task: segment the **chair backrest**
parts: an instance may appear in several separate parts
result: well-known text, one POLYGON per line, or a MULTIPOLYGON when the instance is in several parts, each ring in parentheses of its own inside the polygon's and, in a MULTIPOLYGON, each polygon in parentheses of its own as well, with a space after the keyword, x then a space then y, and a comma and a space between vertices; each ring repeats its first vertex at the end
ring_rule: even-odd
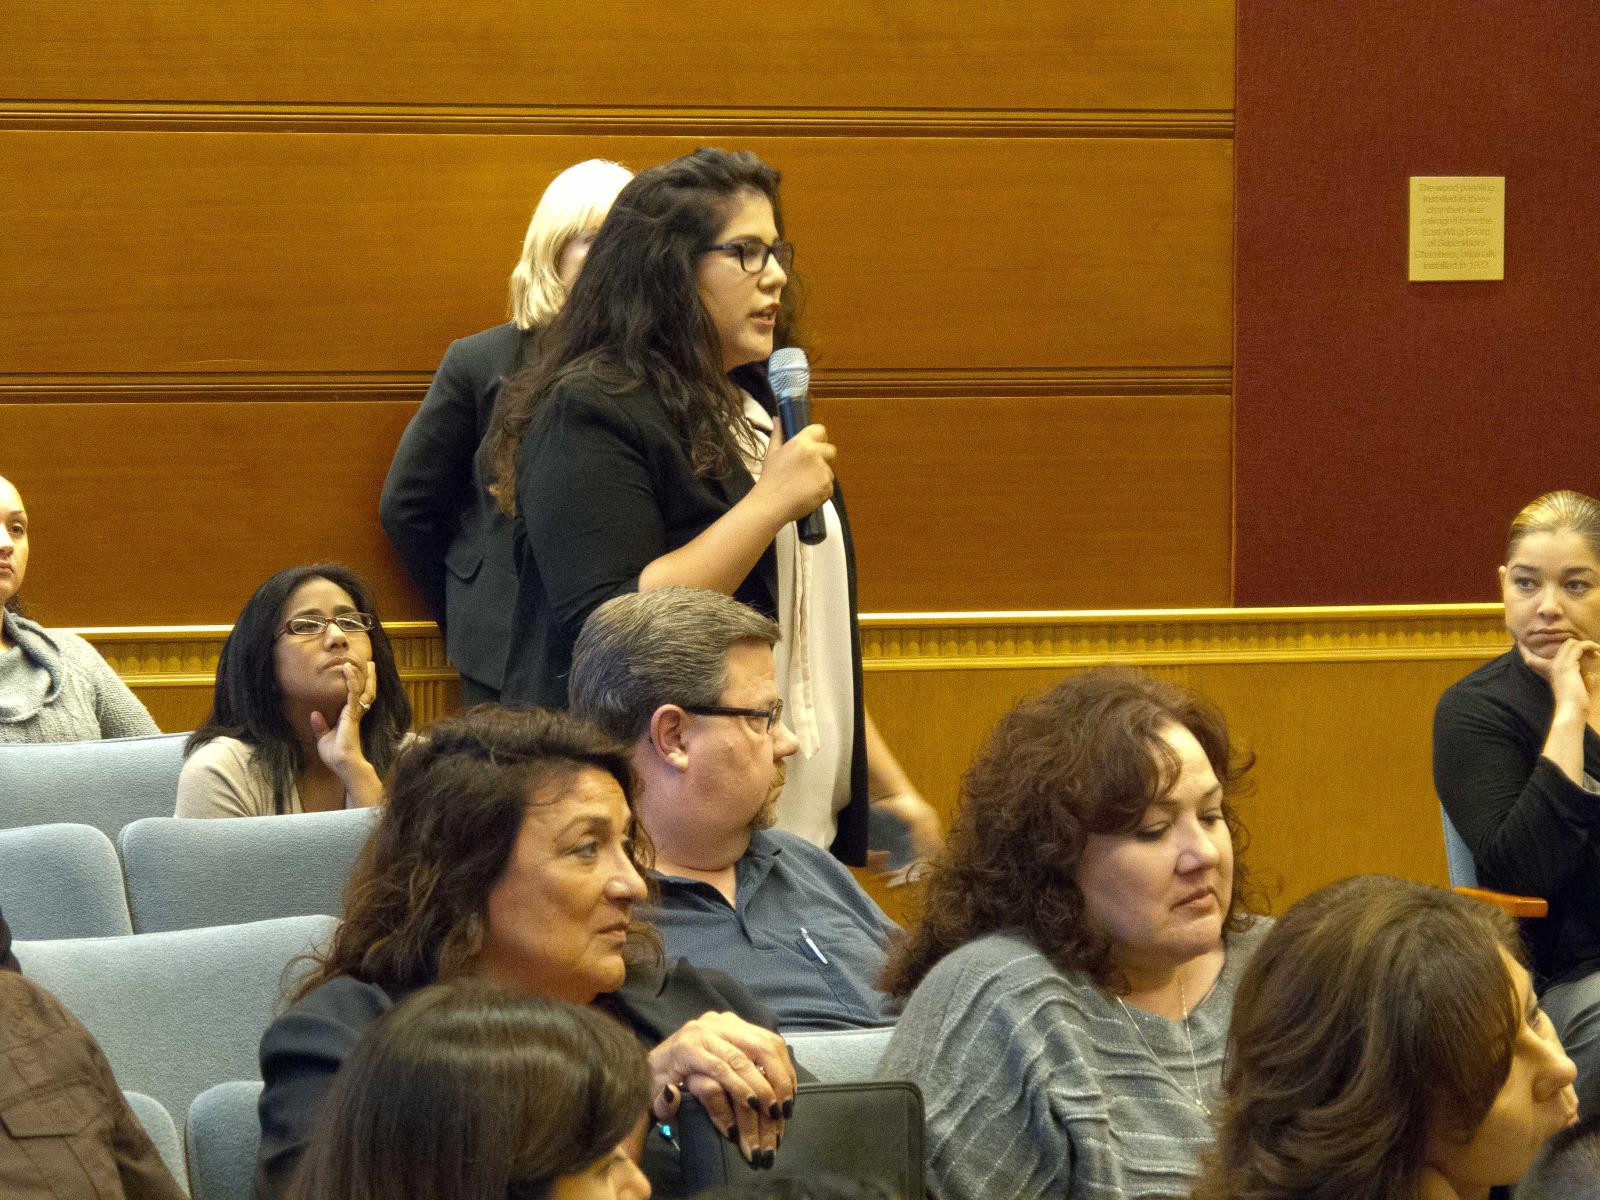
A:
POLYGON ((121 1086, 150 1094, 181 1121, 194 1097, 217 1081, 259 1078, 259 1041, 279 1005, 287 964, 329 939, 338 921, 328 916, 304 916, 215 928, 135 935, 117 938, 16 942, 13 949, 26 975, 53 993, 89 1030, 104 1051, 121 1086))
MULTIPOLYGON (((876 1185, 892 1196, 914 1200, 923 1197, 925 1123, 920 1090, 907 1080, 799 1085, 792 1117, 785 1121, 783 1143, 769 1175, 805 1179, 828 1173, 876 1185)), ((677 1117, 683 1176, 690 1195, 709 1188, 753 1182, 759 1174, 742 1159, 737 1146, 728 1142, 694 1099, 687 1097, 677 1117)))
POLYGON ((64 821, 92 825, 114 838, 123 825, 145 816, 172 815, 187 733, 89 741, 0 745, 0 829, 64 821))
POLYGON ((0 910, 15 937, 25 939, 113 937, 132 933, 120 864, 110 839, 98 829, 83 824, 48 824, 0 831, 0 910))
POLYGON ((123 1091, 125 1099, 155 1146, 163 1162, 180 1186, 184 1184, 186 1176, 184 1148, 171 1114, 154 1098, 139 1092, 123 1091))
POLYGON ((209 1088, 195 1099, 189 1110, 184 1136, 189 1166, 189 1187, 193 1200, 251 1200, 254 1171, 260 1143, 259 1099, 263 1084, 257 1081, 225 1081, 209 1088))
POLYGON ((339 915, 346 879, 376 820, 376 808, 321 813, 220 819, 148 818, 129 824, 118 837, 134 930, 140 933, 230 924, 304 914, 339 915))
POLYGON ((820 1082, 854 1082, 872 1079, 878 1062, 884 1052, 893 1033, 893 1026, 878 1028, 824 1031, 788 1032, 784 1035, 798 1064, 820 1082))
POLYGON ((1447 860, 1448 875, 1452 887, 1478 887, 1478 875, 1475 859, 1441 803, 1440 810, 1443 836, 1447 860))

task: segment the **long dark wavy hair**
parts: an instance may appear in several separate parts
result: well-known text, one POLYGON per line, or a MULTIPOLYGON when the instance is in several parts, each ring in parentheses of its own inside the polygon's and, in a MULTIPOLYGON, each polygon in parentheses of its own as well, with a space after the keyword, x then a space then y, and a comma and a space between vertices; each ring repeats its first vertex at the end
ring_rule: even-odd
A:
POLYGON ((1523 950, 1512 919, 1491 906, 1429 886, 1381 876, 1361 876, 1330 884, 1292 906, 1262 940, 1235 993, 1216 1144, 1205 1163, 1194 1200, 1415 1200, 1431 1133, 1442 1119, 1469 1137, 1488 1112, 1509 1073, 1522 1017, 1500 951, 1522 960, 1523 950))
MULTIPOLYGON (((275 644, 288 600, 299 586, 315 578, 329 581, 348 593, 357 610, 378 617, 370 587, 354 571, 338 563, 320 563, 281 570, 264 582, 248 600, 223 645, 217 668, 212 711, 203 724, 191 734, 185 745, 185 756, 217 737, 233 737, 251 746, 273 789, 275 812, 287 812, 289 794, 307 763, 307 749, 284 715, 284 699, 275 670, 275 644)), ((369 633, 377 686, 372 708, 361 720, 360 738, 364 756, 381 777, 391 766, 411 721, 411 708, 398 675, 393 650, 380 620, 369 633)), ((336 712, 324 715, 332 723, 339 719, 336 712)))
MULTIPOLYGON (((570 375, 588 373, 611 395, 625 395, 645 388, 665 409, 681 437, 696 472, 720 477, 741 462, 734 431, 743 412, 739 389, 724 370, 718 331, 698 297, 697 263, 707 247, 715 242, 740 195, 754 192, 770 200, 780 238, 785 230, 779 199, 779 173, 751 153, 705 148, 641 172, 618 193, 563 307, 539 333, 530 365, 504 383, 485 449, 492 489, 505 512, 515 513, 515 473, 518 451, 547 400, 570 375)), ((787 344, 792 337, 792 283, 786 287, 776 344, 787 344)))
POLYGON ((557 1177, 580 1173, 610 1154, 645 1116, 650 1079, 643 1048, 620 1024, 598 1011, 549 998, 506 994, 472 979, 429 987, 406 998, 370 1028, 336 1076, 287 1194, 298 1200, 543 1200, 557 1177))
POLYGON ((1138 671, 1110 668, 1085 671, 1018 705, 1002 718, 964 778, 964 800, 943 851, 931 868, 918 922, 892 955, 883 975, 883 989, 902 1001, 945 955, 987 933, 1020 930, 1060 971, 1086 974, 1104 989, 1123 993, 1128 987, 1113 965, 1111 939, 1086 919, 1085 900, 1074 876, 1090 834, 1131 834, 1147 810, 1177 783, 1180 763, 1160 734, 1167 725, 1181 725, 1197 738, 1223 789, 1222 812, 1235 848, 1231 900, 1224 927, 1234 932, 1250 924, 1246 900, 1249 883, 1240 855, 1248 840, 1234 806, 1253 758, 1235 751, 1222 713, 1192 691, 1138 671))
MULTIPOLYGON (((395 993, 464 975, 485 942, 489 894, 505 871, 527 811, 547 786, 588 767, 614 778, 634 813, 636 785, 628 748, 587 723, 560 712, 484 705, 432 723, 399 756, 388 780, 387 799, 346 887, 342 924, 296 993, 297 999, 334 977, 348 975, 395 993)), ((660 962, 659 937, 646 923, 634 922, 626 954, 631 962, 660 962)), ((652 846, 635 815, 630 821, 634 865, 654 895, 652 846)))

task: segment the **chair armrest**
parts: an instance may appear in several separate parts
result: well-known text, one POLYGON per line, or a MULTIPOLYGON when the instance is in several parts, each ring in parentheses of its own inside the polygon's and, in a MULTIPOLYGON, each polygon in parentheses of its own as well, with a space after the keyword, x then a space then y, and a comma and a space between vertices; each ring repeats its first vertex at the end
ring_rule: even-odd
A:
POLYGON ((1515 917, 1524 918, 1542 918, 1548 915, 1548 902, 1543 898, 1516 895, 1473 887, 1454 887, 1452 892, 1492 905, 1515 917))

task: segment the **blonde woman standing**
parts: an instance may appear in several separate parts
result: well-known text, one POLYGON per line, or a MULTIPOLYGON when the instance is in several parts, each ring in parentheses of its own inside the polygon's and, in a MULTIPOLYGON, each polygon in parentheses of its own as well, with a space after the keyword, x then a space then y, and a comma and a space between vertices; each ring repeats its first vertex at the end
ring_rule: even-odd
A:
POLYGON ((380 500, 380 519, 396 551, 444 631, 449 659, 462 676, 462 700, 468 704, 498 700, 517 584, 512 557, 511 526, 478 480, 472 460, 489 422, 502 379, 524 366, 534 333, 559 311, 616 193, 631 179, 631 172, 613 162, 592 158, 565 169, 552 181, 540 199, 525 236, 521 255, 510 277, 510 321, 451 343, 423 402, 399 442, 380 500))

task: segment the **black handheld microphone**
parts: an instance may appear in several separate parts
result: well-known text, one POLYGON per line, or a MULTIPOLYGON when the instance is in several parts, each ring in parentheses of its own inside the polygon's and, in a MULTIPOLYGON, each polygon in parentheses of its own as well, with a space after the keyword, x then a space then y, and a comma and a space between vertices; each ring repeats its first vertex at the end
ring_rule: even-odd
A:
MULTIPOLYGON (((809 403, 809 365, 804 351, 798 348, 782 348, 771 354, 768 366, 768 380, 777 398, 779 415, 785 440, 790 439, 811 423, 809 403)), ((812 545, 822 542, 826 535, 825 517, 820 507, 796 522, 799 537, 802 542, 812 545)))

